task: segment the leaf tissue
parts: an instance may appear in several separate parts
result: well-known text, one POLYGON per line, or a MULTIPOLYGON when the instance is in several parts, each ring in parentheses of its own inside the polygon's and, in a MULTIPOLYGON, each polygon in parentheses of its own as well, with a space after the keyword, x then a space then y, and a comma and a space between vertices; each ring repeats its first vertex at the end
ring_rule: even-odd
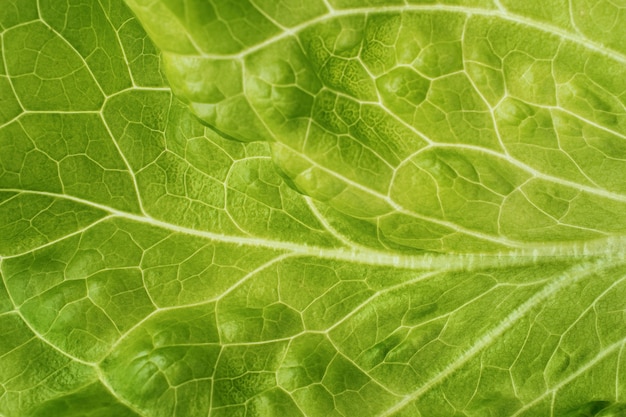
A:
POLYGON ((367 417, 497 417, 622 416, 626 409, 626 2, 613 0, 0 0, 0 417, 367 417))

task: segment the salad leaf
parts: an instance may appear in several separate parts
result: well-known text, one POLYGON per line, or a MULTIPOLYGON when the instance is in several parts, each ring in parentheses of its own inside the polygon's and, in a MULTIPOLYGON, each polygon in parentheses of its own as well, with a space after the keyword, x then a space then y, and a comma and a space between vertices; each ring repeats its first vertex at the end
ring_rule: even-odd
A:
POLYGON ((204 121, 230 136, 246 141, 265 140, 271 144, 273 160, 299 190, 345 214, 374 222, 384 242, 443 252, 496 252, 506 248, 533 248, 544 243, 584 241, 618 235, 626 230, 625 100, 626 78, 622 76, 626 59, 624 17, 607 2, 596 7, 587 19, 612 31, 579 29, 577 15, 588 9, 585 4, 557 7, 551 16, 536 16, 539 6, 517 11, 519 6, 486 2, 475 4, 385 1, 374 4, 350 1, 320 2, 305 15, 283 16, 301 2, 216 2, 127 0, 164 52, 164 61, 173 91, 183 98, 204 121))
POLYGON ((437 416, 616 416, 626 412, 623 350, 626 339, 625 179, 626 173, 626 13, 617 1, 516 1, 190 0, 1 0, 0 134, 0 416, 437 416))

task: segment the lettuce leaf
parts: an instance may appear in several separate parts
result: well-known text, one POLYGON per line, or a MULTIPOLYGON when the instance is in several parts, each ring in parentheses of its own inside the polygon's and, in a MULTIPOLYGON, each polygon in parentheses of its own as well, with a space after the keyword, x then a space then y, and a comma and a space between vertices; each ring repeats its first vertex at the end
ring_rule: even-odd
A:
POLYGON ((513 1, 191 0, 2 0, 0 83, 0 375, 0 416, 17 416, 229 416, 616 416, 625 413, 626 284, 626 10, 618 1, 513 1))

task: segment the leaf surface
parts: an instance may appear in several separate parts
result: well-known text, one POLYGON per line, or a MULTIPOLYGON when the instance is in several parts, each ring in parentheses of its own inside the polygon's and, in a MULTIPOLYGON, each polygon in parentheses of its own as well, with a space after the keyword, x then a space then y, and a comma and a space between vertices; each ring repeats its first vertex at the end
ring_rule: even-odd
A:
POLYGON ((0 351, 0 414, 6 416, 435 416, 608 416, 623 413, 626 277, 624 253, 626 146, 625 12, 618 2, 490 2, 298 1, 127 1, 143 25, 120 0, 0 0, 1 60, 0 70, 0 351))

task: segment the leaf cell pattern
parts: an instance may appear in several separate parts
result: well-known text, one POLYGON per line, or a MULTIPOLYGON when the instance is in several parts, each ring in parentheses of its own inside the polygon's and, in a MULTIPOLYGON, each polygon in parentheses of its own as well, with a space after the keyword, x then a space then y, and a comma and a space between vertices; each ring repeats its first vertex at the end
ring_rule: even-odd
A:
POLYGON ((127 1, 136 16, 119 0, 0 0, 0 330, 0 416, 67 416, 190 417, 201 416, 485 416, 618 415, 624 411, 626 263, 623 251, 626 117, 624 4, 606 1, 530 2, 469 0, 436 2, 383 0, 127 1))

